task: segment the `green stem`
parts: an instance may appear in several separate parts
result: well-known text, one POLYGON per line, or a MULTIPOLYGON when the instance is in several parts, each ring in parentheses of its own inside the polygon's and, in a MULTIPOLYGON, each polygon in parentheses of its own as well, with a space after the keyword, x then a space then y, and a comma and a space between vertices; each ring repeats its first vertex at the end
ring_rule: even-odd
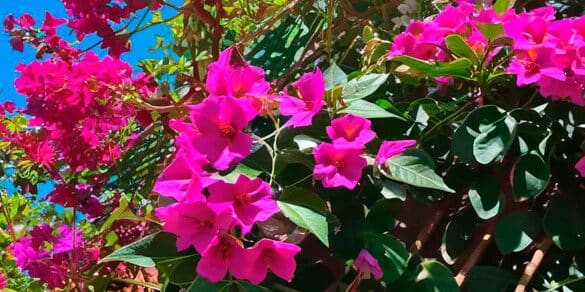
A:
POLYGON ((152 289, 157 290, 155 291, 160 291, 163 285, 151 283, 138 281, 137 280, 129 279, 116 278, 112 278, 112 281, 117 282, 129 284, 138 285, 152 289))
POLYGON ((431 134, 446 124, 451 122, 457 118, 462 114, 466 113, 468 107, 473 105, 476 103, 473 101, 471 101, 464 105, 455 112, 450 115, 436 124, 429 130, 425 132, 420 136, 418 140, 421 141, 423 140, 431 134))

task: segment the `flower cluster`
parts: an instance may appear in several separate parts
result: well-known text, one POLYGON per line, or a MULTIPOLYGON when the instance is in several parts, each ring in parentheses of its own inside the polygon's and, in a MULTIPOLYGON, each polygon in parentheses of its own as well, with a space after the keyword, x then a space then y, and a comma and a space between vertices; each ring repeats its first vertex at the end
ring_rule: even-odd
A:
POLYGON ((576 105, 585 106, 583 92, 585 85, 585 17, 554 21, 555 13, 554 7, 545 7, 528 12, 519 14, 509 11, 503 15, 503 26, 507 36, 513 38, 514 57, 510 63, 507 71, 517 76, 517 85, 537 84, 541 94, 554 100, 567 99, 576 105))
MULTIPOLYGON (((313 151, 316 164, 313 173, 314 180, 321 180, 324 187, 329 188, 338 187, 342 186, 351 190, 355 188, 362 175, 362 170, 367 164, 367 160, 362 156, 365 145, 374 139, 376 134, 371 128, 371 122, 364 118, 349 114, 331 121, 331 125, 326 128, 326 132, 333 143, 322 143, 316 146, 313 151)), ((400 140, 396 141, 383 141, 376 157, 376 164, 383 165, 390 158, 405 151, 407 148, 416 144, 416 140, 400 140)))
MULTIPOLYGON (((131 66, 124 62, 108 57, 101 60, 93 53, 88 53, 81 59, 71 64, 60 60, 48 60, 18 65, 17 70, 22 75, 14 82, 17 92, 27 97, 28 108, 26 112, 34 117, 31 121, 31 126, 42 126, 50 132, 48 139, 52 140, 62 159, 75 171, 107 165, 120 157, 122 149, 119 142, 112 137, 111 133, 122 129, 127 126, 135 113, 133 108, 123 103, 123 98, 129 94, 147 95, 151 92, 150 77, 141 74, 133 79, 131 66)), ((44 149, 50 150, 45 144, 44 149)))
POLYGON ((101 48, 108 48, 109 56, 118 57, 123 53, 129 51, 131 46, 128 35, 119 33, 110 26, 120 24, 123 20, 128 18, 133 14, 142 9, 147 8, 154 10, 161 8, 162 4, 160 0, 127 0, 123 1, 99 0, 62 0, 67 12, 70 17, 68 24, 75 32, 79 41, 82 41, 86 35, 96 33, 98 37, 103 39, 101 48))
POLYGON ((99 257, 99 250, 95 249, 89 247, 87 242, 83 240, 81 232, 78 230, 72 231, 68 226, 64 225, 51 227, 49 224, 41 224, 33 228, 30 232, 30 237, 23 237, 18 241, 10 245, 8 250, 15 258, 18 267, 29 274, 32 278, 37 278, 46 283, 50 289, 64 288, 70 279, 70 265, 71 257, 78 261, 77 266, 81 271, 91 267, 99 257))
POLYGON ((11 35, 10 43, 13 49, 23 52, 25 42, 30 43, 37 51, 36 57, 39 59, 45 54, 51 54, 65 61, 71 61, 79 58, 81 51, 70 46, 67 42, 57 35, 57 28, 66 23, 65 19, 55 17, 50 13, 46 11, 45 17, 40 27, 35 27, 36 21, 31 15, 26 13, 22 15, 17 19, 11 13, 6 17, 4 23, 4 29, 11 35))
POLYGON ((177 201, 173 204, 157 209, 157 215, 164 223, 164 230, 177 235, 177 249, 183 250, 193 246, 202 257, 196 267, 197 273, 213 282, 221 280, 228 271, 237 279, 245 279, 257 284, 265 278, 269 270, 282 279, 291 280, 296 266, 294 257, 301 250, 296 245, 268 239, 263 239, 246 248, 239 236, 245 236, 250 233, 255 223, 264 221, 280 211, 273 197, 270 185, 260 179, 239 175, 234 183, 229 183, 215 177, 208 167, 221 171, 227 170, 249 155, 254 140, 245 130, 249 122, 260 114, 271 114, 276 97, 269 94, 270 86, 265 80, 262 69, 250 65, 241 58, 232 47, 223 52, 217 62, 210 64, 206 85, 210 94, 201 104, 189 106, 191 122, 172 121, 171 126, 179 133, 176 139, 177 152, 175 158, 161 174, 153 190, 177 201))
MULTIPOLYGON (((584 106, 583 92, 585 88, 585 17, 571 19, 555 20, 555 9, 549 6, 518 14, 512 8, 501 15, 497 15, 492 7, 477 12, 471 4, 462 1, 458 6, 449 5, 431 21, 414 21, 410 23, 405 32, 395 37, 389 57, 404 55, 430 61, 448 61, 445 40, 446 36, 453 34, 461 35, 471 48, 480 56, 486 53, 488 43, 480 28, 481 25, 502 25, 505 36, 512 39, 511 61, 505 71, 516 76, 518 86, 533 84, 538 85, 540 94, 553 100, 567 99, 574 104, 584 106)), ((500 51, 496 49, 490 52, 487 61, 500 51)))

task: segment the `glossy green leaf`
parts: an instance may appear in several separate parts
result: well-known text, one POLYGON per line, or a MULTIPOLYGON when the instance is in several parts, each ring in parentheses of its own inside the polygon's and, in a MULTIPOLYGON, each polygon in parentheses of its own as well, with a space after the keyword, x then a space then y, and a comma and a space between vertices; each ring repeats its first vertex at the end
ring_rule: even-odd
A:
POLYGON ((504 208, 504 196, 500 189, 500 185, 497 179, 493 176, 483 176, 478 178, 472 186, 468 193, 472 205, 478 216, 482 219, 489 219, 501 213, 504 208))
POLYGON ((337 64, 333 62, 329 68, 323 72, 324 80, 325 78, 326 90, 328 91, 334 88, 335 86, 345 84, 347 81, 347 75, 337 64))
POLYGON ((474 292, 505 292, 509 286, 518 282, 518 279, 512 273, 494 266, 476 266, 471 269, 463 286, 465 291, 474 292))
POLYGON ((343 113, 351 114, 359 116, 366 118, 387 118, 396 117, 401 119, 405 119, 392 113, 391 113, 383 109, 377 105, 373 103, 363 100, 356 100, 350 103, 349 103, 347 107, 338 112, 343 113))
POLYGON ((512 180, 514 197, 517 200, 521 200, 531 198, 537 196, 545 190, 549 183, 551 175, 550 172, 549 167, 539 155, 533 153, 529 153, 521 157, 519 161, 514 165, 513 172, 513 176, 512 180))
POLYGON ((501 119, 491 124, 486 127, 480 128, 480 134, 474 139, 473 148, 473 153, 476 160, 482 164, 488 164, 499 158, 504 156, 514 140, 516 134, 517 124, 515 120, 508 116, 506 116, 501 119))
POLYGON ((436 261, 427 261, 420 264, 422 271, 418 274, 416 278, 415 291, 422 292, 428 292, 443 291, 456 292, 460 290, 455 279, 453 275, 449 269, 442 264, 436 261))
POLYGON ((393 205, 393 201, 384 199, 376 202, 369 211, 366 217, 365 226, 367 230, 378 233, 383 233, 394 229, 396 223, 392 213, 393 205))
POLYGON ((324 245, 329 246, 329 242, 328 225, 327 221, 326 216, 310 209, 305 207, 280 201, 277 202, 283 215, 297 225, 304 228, 308 230, 316 236, 324 245))
POLYGON ((382 280, 386 282, 390 282, 399 278, 402 274, 404 272, 409 254, 404 244, 394 237, 370 232, 366 232, 364 235, 367 250, 375 257, 384 273, 382 280))
POLYGON ((471 67, 472 63, 469 59, 461 58, 448 63, 432 63, 422 60, 407 56, 400 56, 392 58, 393 61, 400 62, 414 70, 421 72, 425 77, 434 77, 451 76, 466 79, 470 79, 472 75, 471 67))
POLYGON ((473 50, 463 38, 458 34, 451 34, 445 38, 445 43, 448 49, 454 54, 460 57, 466 58, 472 61, 473 64, 478 65, 480 61, 477 56, 473 50))
POLYGON ((389 171, 384 173, 388 178, 418 187, 429 188, 453 193, 454 191, 446 185, 441 177, 434 172, 434 163, 431 157, 422 150, 413 149, 392 157, 385 163, 389 171))
POLYGON ((349 102, 360 99, 364 98, 374 93, 388 78, 389 74, 385 74, 371 73, 372 74, 367 74, 351 80, 344 85, 343 88, 342 96, 345 102, 349 102))
POLYGON ((585 212, 582 211, 583 201, 581 198, 556 198, 551 201, 543 219, 544 231, 555 243, 559 247, 564 250, 570 250, 582 248, 585 246, 585 212))
POLYGON ((494 4, 494 11, 499 14, 502 14, 507 10, 512 7, 514 6, 515 0, 497 0, 494 4))
POLYGON ((495 241, 499 250, 504 254, 521 251, 533 242, 539 234, 541 230, 541 221, 539 217, 532 212, 524 211, 518 211, 505 216, 497 225, 495 231, 495 241))

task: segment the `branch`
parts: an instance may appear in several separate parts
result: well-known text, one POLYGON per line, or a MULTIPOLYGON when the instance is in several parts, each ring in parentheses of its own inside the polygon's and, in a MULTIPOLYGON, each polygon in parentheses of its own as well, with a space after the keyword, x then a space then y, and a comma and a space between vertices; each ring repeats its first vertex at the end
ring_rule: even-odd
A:
POLYGON ((547 237, 538 244, 537 249, 534 253, 531 260, 526 266, 524 270, 523 274, 518 283, 515 289, 515 292, 524 292, 528 284, 534 275, 536 271, 541 263, 545 255, 548 250, 552 245, 552 240, 547 237))
POLYGON ((460 257, 466 260, 459 272, 455 278, 457 283, 460 288, 465 280, 468 273, 477 263, 481 258, 483 254, 493 239, 494 235, 495 226, 498 220, 494 218, 487 222, 487 226, 485 227, 481 237, 477 242, 467 250, 472 252, 468 255, 464 255, 460 257))

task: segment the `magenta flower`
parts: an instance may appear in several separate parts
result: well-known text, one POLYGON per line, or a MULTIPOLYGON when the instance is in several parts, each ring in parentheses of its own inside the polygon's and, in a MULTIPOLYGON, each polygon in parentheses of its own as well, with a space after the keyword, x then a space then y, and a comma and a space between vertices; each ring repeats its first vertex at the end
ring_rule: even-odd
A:
POLYGON ((208 203, 212 209, 219 210, 231 209, 236 217, 236 223, 242 227, 242 234, 248 233, 252 228, 255 222, 268 220, 274 214, 279 212, 279 208, 272 196, 270 186, 259 178, 251 179, 244 175, 240 175, 234 185, 221 181, 213 184, 208 187, 209 194, 208 203))
POLYGON ((371 273, 377 281, 383 277, 383 272, 376 259, 366 250, 362 249, 355 260, 353 266, 357 271, 363 275, 362 278, 368 279, 371 273))
POLYGON ((376 156, 376 163, 380 165, 384 165, 388 159, 405 151, 409 147, 416 145, 416 140, 397 140, 395 141, 383 141, 376 156))
POLYGON ((197 273, 211 282, 217 282, 223 279, 229 269, 231 273, 236 278, 242 279, 246 276, 238 272, 243 271, 245 266, 249 265, 249 262, 243 260, 245 251, 240 241, 232 236, 226 234, 222 234, 214 239, 210 246, 201 254, 201 258, 198 263, 196 269, 197 273))
POLYGON ((318 67, 314 73, 305 73, 300 79, 291 85, 296 89, 296 90, 300 98, 297 98, 287 95, 281 97, 280 111, 283 116, 292 116, 285 125, 288 126, 298 127, 307 126, 312 124, 312 119, 320 110, 325 104, 323 100, 325 92, 325 81, 322 73, 318 67))
POLYGON ((243 132, 248 123, 256 116, 256 111, 249 100, 238 100, 232 97, 208 97, 203 103, 191 107, 190 117, 194 127, 198 130, 198 135, 191 137, 189 142, 196 151, 206 156, 207 160, 218 170, 226 170, 234 163, 238 162, 249 154, 251 150, 252 142, 251 136, 243 132))
POLYGON ((3 289, 7 287, 7 282, 6 277, 2 274, 0 274, 0 289, 3 289))
POLYGON ((247 249, 245 255, 245 261, 248 265, 239 265, 234 267, 234 271, 243 276, 254 284, 258 284, 264 280, 269 270, 280 278, 290 282, 294 274, 296 268, 295 255, 299 253, 301 248, 293 244, 266 239, 262 239, 256 243, 253 247, 247 249))
POLYGON ((199 253, 203 253, 220 232, 227 231, 231 226, 232 218, 230 214, 226 212, 217 213, 204 202, 200 202, 182 203, 177 203, 161 208, 157 208, 157 215, 161 220, 165 221, 164 227, 164 231, 177 235, 177 240, 176 244, 178 250, 184 250, 193 245, 199 253))
POLYGON ((326 131, 333 144, 349 144, 361 148, 372 140, 376 136, 375 132, 371 130, 371 122, 367 119, 349 114, 343 117, 335 119, 331 121, 331 126, 326 127, 326 131))
POLYGON ((234 50, 234 47, 230 47, 221 53, 218 60, 208 65, 208 72, 206 82, 206 86, 210 94, 214 96, 224 96, 243 97, 257 95, 265 95, 270 89, 270 85, 265 79, 264 69, 248 64, 237 51, 234 50))
POLYGON ((583 157, 576 163, 575 168, 579 173, 582 176, 580 177, 585 177, 585 157, 583 157))
POLYGON ((171 197, 178 201, 182 201, 186 199, 193 201, 205 200, 205 197, 201 193, 204 184, 202 181, 204 176, 207 175, 202 169, 199 160, 195 159, 190 159, 185 150, 180 149, 177 153, 174 159, 160 175, 157 180, 154 186, 153 191, 167 197, 171 197))
POLYGON ((366 158, 361 157, 362 152, 361 148, 350 147, 337 145, 333 145, 328 143, 320 143, 314 150, 314 156, 316 163, 313 173, 314 180, 321 180, 324 187, 330 188, 343 186, 350 190, 354 189, 362 174, 362 170, 367 164, 366 158))

